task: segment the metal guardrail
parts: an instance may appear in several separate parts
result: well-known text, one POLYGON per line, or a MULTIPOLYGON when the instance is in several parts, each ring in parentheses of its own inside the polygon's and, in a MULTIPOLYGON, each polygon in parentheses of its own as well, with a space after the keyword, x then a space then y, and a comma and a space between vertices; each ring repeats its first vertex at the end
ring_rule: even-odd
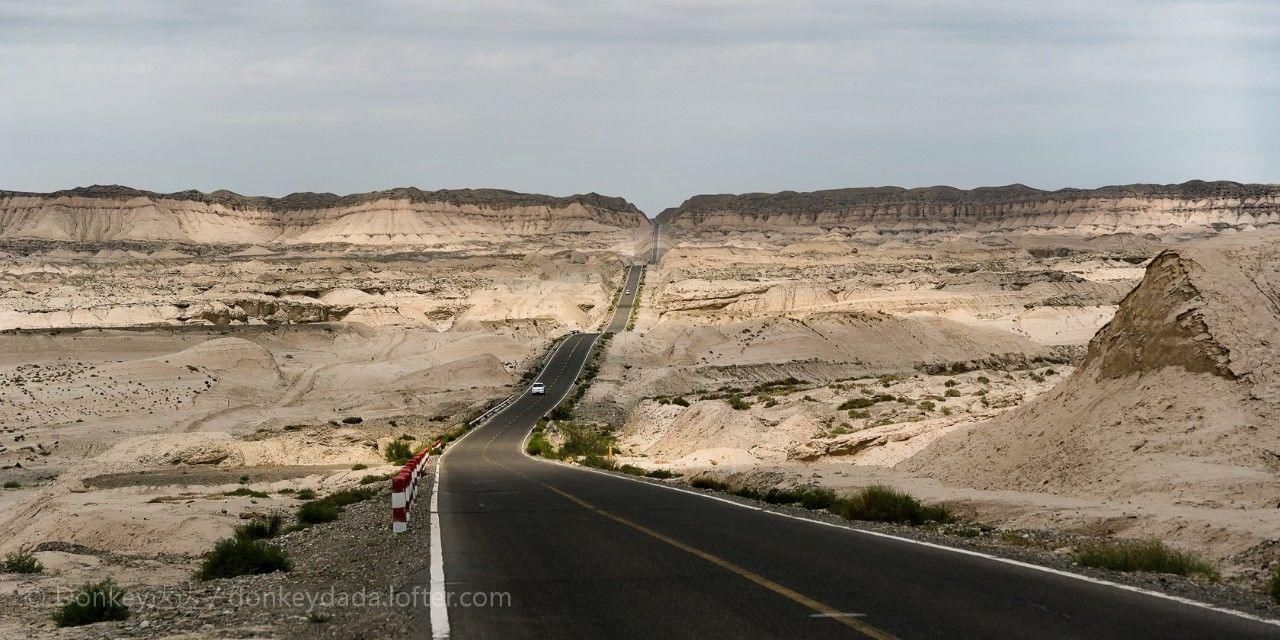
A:
POLYGON ((482 423, 511 404, 519 397, 523 395, 523 391, 514 393, 487 410, 479 416, 467 423, 469 427, 473 427, 482 423))

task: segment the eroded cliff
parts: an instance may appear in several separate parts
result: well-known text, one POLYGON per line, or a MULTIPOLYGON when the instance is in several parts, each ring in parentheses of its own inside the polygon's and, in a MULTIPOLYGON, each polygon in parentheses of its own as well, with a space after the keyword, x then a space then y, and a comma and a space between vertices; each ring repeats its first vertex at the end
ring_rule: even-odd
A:
POLYGON ((910 189, 895 187, 855 188, 808 192, 753 193, 737 195, 699 195, 661 213, 656 219, 673 239, 723 234, 762 232, 873 234, 910 237, 941 233, 981 234, 1015 232, 1096 235, 1122 233, 1151 234, 1162 237, 1210 235, 1226 230, 1250 230, 1265 227, 1280 228, 1280 185, 1193 181, 1175 185, 1145 184, 1045 191, 1018 184, 965 190, 945 186, 910 189))
POLYGON ((116 186, 94 186, 44 194, 0 191, 0 238, 89 242, 175 242, 207 244, 301 244, 342 243, 362 245, 403 245, 454 248, 540 238, 555 242, 558 237, 571 237, 587 247, 630 250, 649 231, 649 220, 625 199, 591 194, 556 197, 492 189, 423 191, 412 187, 344 196, 300 192, 280 198, 246 197, 225 190, 206 193, 191 191, 163 194, 116 186))

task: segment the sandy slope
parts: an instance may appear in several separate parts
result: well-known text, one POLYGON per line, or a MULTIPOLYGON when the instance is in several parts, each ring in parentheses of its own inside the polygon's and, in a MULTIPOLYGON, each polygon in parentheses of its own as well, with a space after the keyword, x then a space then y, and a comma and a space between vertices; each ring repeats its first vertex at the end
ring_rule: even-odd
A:
POLYGON ((903 465, 902 469, 956 484, 983 489, 1034 491, 1135 505, 1144 523, 1129 534, 1156 533, 1222 555, 1246 551, 1279 531, 1280 460, 1280 392, 1274 336, 1280 328, 1280 277, 1277 272, 1280 244, 1266 239, 1242 239, 1168 251, 1154 260, 1141 285, 1123 301, 1115 318, 1093 339, 1082 367, 1060 386, 1023 407, 943 439, 903 465))
POLYGON ((913 468, 978 486, 1045 489, 1071 493, 1138 496, 1151 491, 1193 501, 1246 508, 1275 505, 1279 499, 1276 458, 1280 453, 1280 429, 1276 429, 1280 397, 1276 347, 1271 338, 1280 329, 1279 246, 1273 242, 1233 242, 1166 252, 1153 262, 1140 286, 1123 301, 1115 318, 1095 337, 1080 371, 1045 397, 974 432, 943 442, 911 463, 913 468))

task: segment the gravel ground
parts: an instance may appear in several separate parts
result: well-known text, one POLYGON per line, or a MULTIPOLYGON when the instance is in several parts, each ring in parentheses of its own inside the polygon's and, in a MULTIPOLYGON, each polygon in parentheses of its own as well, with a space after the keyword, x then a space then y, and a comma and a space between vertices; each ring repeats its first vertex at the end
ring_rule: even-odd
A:
MULTIPOLYGON (((125 584, 132 613, 127 620, 59 630, 50 619, 57 606, 54 598, 36 599, 15 594, 0 594, 0 617, 6 618, 0 636, 20 626, 28 637, 70 639, 125 638, 396 638, 408 637, 413 618, 411 593, 400 591, 413 575, 427 569, 429 536, 427 499, 418 499, 413 508, 416 520, 408 533, 392 537, 389 492, 385 490, 371 500, 349 505, 338 521, 283 535, 273 541, 287 552, 295 567, 289 572, 199 582, 194 579, 169 587, 125 584)), ((131 559, 103 553, 103 577, 109 576, 112 569, 155 560, 131 559)), ((418 593, 416 606, 427 608, 427 595, 418 593)), ((175 561, 196 569, 199 558, 175 561)), ((430 484, 429 473, 422 480, 430 484)))

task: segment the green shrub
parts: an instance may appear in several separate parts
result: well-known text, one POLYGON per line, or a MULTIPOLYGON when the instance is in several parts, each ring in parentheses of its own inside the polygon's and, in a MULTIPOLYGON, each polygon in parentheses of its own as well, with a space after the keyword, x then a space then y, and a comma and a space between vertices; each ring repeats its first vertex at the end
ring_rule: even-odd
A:
POLYGON ((1270 578, 1268 585, 1268 591, 1273 600, 1280 603, 1280 566, 1277 566, 1270 578))
POLYGON ((536 433, 531 437, 526 445, 526 452, 532 455, 546 457, 555 457, 555 448, 547 438, 541 433, 536 433))
POLYGON ((1075 560, 1080 566, 1102 568, 1120 571, 1144 571, 1182 575, 1198 574, 1213 578, 1218 576, 1217 570, 1211 563, 1194 553, 1170 548, 1157 539, 1131 541, 1121 541, 1084 546, 1075 554, 1075 560))
POLYGON ((353 465, 351 468, 352 471, 357 471, 364 470, 368 468, 367 465, 358 463, 358 464, 353 465))
POLYGON ((945 397, 960 397, 961 395, 960 391, 956 389, 947 389, 944 394, 945 397))
POLYGON ((255 518, 244 524, 235 527, 234 537, 239 540, 257 540, 273 538, 282 533, 284 518, 279 513, 262 518, 255 518))
POLYGON ((129 609, 124 602, 125 591, 110 579, 94 584, 86 584, 78 588, 68 601, 53 615, 53 619, 59 627, 80 626, 104 621, 123 620, 129 617, 129 609))
POLYGON ((205 580, 292 570, 292 563, 282 550, 261 540, 229 538, 218 542, 213 549, 205 558, 197 574, 198 579, 205 580))
POLYGON ((607 455, 614 441, 612 437, 607 434, 588 426, 569 423, 560 426, 560 431, 565 435, 565 440, 559 452, 560 457, 587 456, 602 456, 607 455))
POLYGON ((247 487, 240 487, 235 490, 225 493, 226 496, 243 496, 257 498, 269 498, 268 494, 264 492, 253 490, 247 487))
POLYGON ((751 404, 744 400, 741 396, 735 395, 731 395, 727 400, 730 407, 736 410, 744 410, 750 408, 751 404))
POLYGON ((3 485, 3 489, 18 489, 22 488, 22 484, 17 481, 9 480, 11 481, 6 481, 3 485))
POLYGON ((356 487, 342 490, 319 499, 313 500, 302 505, 298 510, 296 516, 300 527, 304 528, 316 524, 337 520, 345 506, 372 498, 378 494, 378 489, 373 487, 356 487))
POLYGON ((680 474, 669 470, 661 469, 647 471, 644 475, 647 477, 658 479, 668 479, 678 477, 682 474, 680 474))
POLYGON ((572 410, 573 408, 571 403, 567 402, 562 402, 562 403, 553 408, 551 412, 548 415, 549 419, 557 421, 567 421, 572 419, 573 415, 572 410))
POLYGON ((772 504, 793 504, 798 503, 802 506, 809 509, 816 509, 825 508, 833 504, 836 499, 835 492, 825 487, 809 486, 802 486, 789 489, 771 489, 762 494, 758 491, 746 488, 739 488, 731 490, 732 493, 745 497, 759 499, 772 504))
POLYGON ((329 495, 319 501, 339 507, 344 507, 348 505, 370 499, 377 495, 377 489, 373 488, 347 488, 329 495))
POLYGON ((799 501, 802 506, 808 509, 826 509, 836 502, 837 497, 834 491, 828 488, 807 486, 799 489, 799 501))
POLYGON ((736 485, 709 477, 698 477, 689 482, 693 488, 721 491, 749 499, 758 500, 773 504, 793 504, 798 503, 808 509, 820 509, 829 507, 837 500, 836 494, 829 488, 808 485, 787 489, 774 488, 763 491, 751 487, 736 485))
POLYGON ((936 406, 934 402, 927 400, 925 400, 918 403, 919 408, 925 411, 933 411, 936 406))
POLYGON ((7 573, 31 574, 35 574, 43 572, 44 567, 30 552, 24 551, 19 551, 7 554, 4 560, 0 565, 0 570, 7 573))
POLYGON ((864 409, 872 406, 877 403, 877 400, 873 398, 863 397, 861 398, 854 398, 846 401, 837 407, 840 410, 847 410, 864 409))
POLYGON ((359 483, 361 485, 366 485, 389 480, 392 476, 389 474, 385 475, 369 475, 362 477, 359 483))
POLYGON ((954 521, 953 517, 945 507, 937 506, 924 506, 914 496, 885 486, 876 485, 865 488, 853 495, 836 500, 829 508, 831 512, 847 519, 908 524, 920 524, 930 521, 943 523, 954 521))
POLYGON ((309 488, 305 488, 297 491, 294 497, 301 500, 311 500, 315 498, 316 494, 314 490, 309 488))
POLYGON ((595 468, 609 470, 619 470, 616 464, 603 456, 593 454, 583 457, 580 461, 581 465, 595 468))
POLYGON ((948 380, 944 382, 944 386, 949 388, 952 387, 958 386, 958 382, 954 380, 948 380))
POLYGON ((687 407, 691 405, 687 400, 682 397, 676 397, 671 400, 671 404, 683 407, 687 407))
POLYGON ((307 526, 333 521, 338 519, 340 512, 339 508, 335 505, 321 501, 315 500, 304 504, 299 508, 296 514, 297 519, 300 525, 307 526))
POLYGON ((692 480, 690 484, 693 488, 702 489, 707 489, 721 491, 727 491, 729 487, 728 483, 709 477, 699 477, 692 480))
POLYGON ((413 455, 409 444, 406 440, 397 439, 390 442, 386 447, 384 454, 385 459, 392 464, 401 465, 405 464, 413 455))
POLYGON ((988 377, 984 376, 979 376, 975 379, 981 384, 985 385, 990 383, 990 379, 988 377))

